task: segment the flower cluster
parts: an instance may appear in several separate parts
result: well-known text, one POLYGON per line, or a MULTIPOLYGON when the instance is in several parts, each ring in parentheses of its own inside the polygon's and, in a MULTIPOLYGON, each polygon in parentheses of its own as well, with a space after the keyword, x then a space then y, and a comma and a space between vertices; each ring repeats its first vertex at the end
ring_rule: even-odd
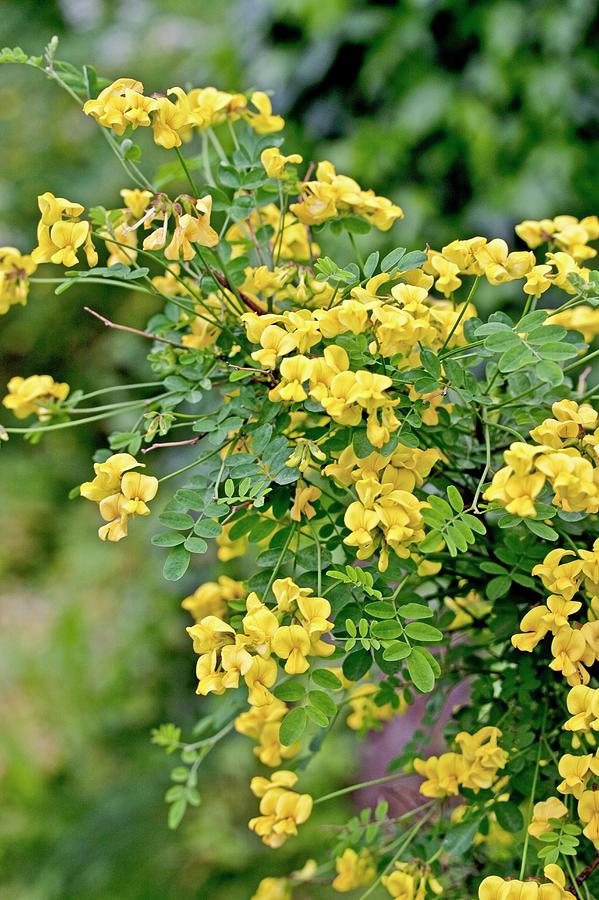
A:
POLYGON ((71 267, 79 263, 77 253, 80 248, 84 249, 88 265, 95 266, 99 258, 92 241, 90 222, 80 219, 85 209, 82 205, 54 195, 49 191, 38 197, 38 204, 41 216, 37 231, 38 246, 31 252, 31 258, 34 264, 49 263, 71 267))
POLYGON ((391 897, 397 900, 406 900, 411 897, 415 900, 424 900, 429 896, 436 896, 443 893, 443 888, 428 867, 415 863, 395 862, 393 870, 390 874, 383 876, 382 882, 391 897))
POLYGON ((479 900, 520 900, 524 897, 528 900, 575 900, 575 895, 566 889, 566 876, 560 867, 554 864, 550 864, 544 868, 544 874, 547 881, 540 884, 535 881, 528 881, 524 882, 516 879, 505 880, 497 876, 490 876, 484 879, 479 888, 478 896, 479 900))
POLYGON ((2 400, 3 405, 8 409, 19 419, 24 419, 36 414, 41 422, 47 421, 51 418, 52 412, 62 401, 66 400, 70 390, 69 384, 63 382, 57 383, 50 375, 33 375, 26 378, 15 376, 7 383, 8 393, 2 400))
POLYGON ((13 305, 26 305, 29 292, 29 281, 28 277, 36 271, 36 264, 30 255, 23 255, 15 247, 0 247, 0 314, 6 314, 13 305))
POLYGON ((282 117, 272 114, 272 106, 268 95, 258 91, 251 94, 249 99, 243 94, 232 94, 208 87, 186 91, 179 87, 173 87, 164 94, 145 96, 143 84, 135 79, 119 78, 100 92, 97 98, 86 101, 83 108, 85 113, 116 134, 121 136, 129 128, 152 127, 155 142, 166 149, 172 149, 191 139, 194 130, 202 131, 224 123, 243 118, 261 135, 279 131, 285 125, 282 117))
POLYGON ((546 419, 529 434, 537 444, 514 442, 504 454, 505 466, 497 471, 490 486, 483 495, 487 500, 496 501, 514 516, 536 518, 535 502, 548 484, 552 490, 551 503, 567 512, 596 513, 599 509, 599 444, 598 413, 588 404, 579 404, 573 400, 564 400, 552 404, 553 418, 546 419))
POLYGON ((249 826, 262 840, 268 847, 279 848, 289 837, 297 834, 297 826, 306 822, 311 815, 314 799, 308 794, 300 794, 293 789, 299 778, 293 771, 279 770, 269 779, 262 777, 253 778, 250 786, 253 794, 260 799, 260 816, 250 819, 249 826))
POLYGON ((534 607, 526 613, 520 624, 522 632, 512 637, 512 644, 521 651, 531 652, 548 633, 552 634, 551 652, 553 657, 550 667, 564 676, 570 685, 588 684, 590 677, 588 670, 595 662, 599 655, 599 621, 593 606, 593 599, 599 597, 599 540, 596 540, 592 551, 556 549, 549 552, 542 563, 533 568, 532 574, 540 577, 544 587, 551 592, 545 604, 534 607), (583 606, 583 601, 575 598, 582 587, 590 598, 585 604, 593 618, 582 623, 569 621, 570 617, 579 612, 583 606))
POLYGON ((158 488, 158 480, 153 476, 149 476, 131 470, 144 466, 128 453, 118 453, 99 463, 94 464, 95 477, 92 481, 81 484, 80 489, 81 496, 98 503, 100 515, 107 524, 101 526, 98 533, 101 540, 118 541, 127 535, 129 519, 138 516, 147 516, 151 513, 147 503, 155 498, 158 488))
POLYGON ((455 741, 459 748, 459 752, 449 752, 426 759, 414 758, 414 770, 426 779, 420 786, 420 791, 425 797, 440 798, 458 795, 461 787, 477 792, 482 789, 491 789, 498 790, 501 782, 497 783, 497 772, 505 767, 508 759, 508 753, 499 747, 498 742, 502 734, 500 730, 492 726, 485 726, 472 735, 462 731, 456 736, 455 741))
POLYGON ((260 707, 272 704, 273 698, 269 690, 277 681, 278 669, 274 656, 285 661, 284 669, 289 674, 301 674, 309 668, 308 656, 328 656, 334 651, 334 646, 322 640, 322 636, 332 629, 330 604, 326 599, 312 596, 312 589, 299 587, 289 578, 275 580, 272 586, 277 606, 272 610, 254 593, 249 594, 246 601, 246 613, 241 622, 241 631, 237 633, 232 626, 217 616, 209 615, 187 629, 199 658, 197 664, 198 694, 222 693, 228 688, 237 688, 242 677, 248 688, 248 701, 251 706, 260 707))

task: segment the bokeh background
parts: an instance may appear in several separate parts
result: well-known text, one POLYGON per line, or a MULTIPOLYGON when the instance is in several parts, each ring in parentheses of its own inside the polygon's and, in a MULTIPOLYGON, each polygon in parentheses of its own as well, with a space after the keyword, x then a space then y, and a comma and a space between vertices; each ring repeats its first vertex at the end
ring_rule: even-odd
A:
MULTIPOLYGON (((341 170, 401 203, 407 219, 377 244, 434 245, 479 233, 512 239, 513 224, 523 217, 599 213, 599 104, 598 9, 595 0, 414 0, 399 3, 352 0, 59 0, 5 0, 0 6, 2 42, 37 54, 54 33, 61 37, 59 56, 80 64, 92 62, 104 76, 138 76, 150 92, 179 84, 275 90, 275 106, 290 122, 287 150, 300 150, 306 159, 331 158, 341 170)), ((246 785, 252 765, 250 741, 237 737, 212 756, 205 772, 205 801, 175 833, 167 831, 163 798, 170 766, 160 750, 149 743, 151 727, 168 720, 190 728, 200 714, 180 597, 217 571, 212 559, 175 589, 161 581, 159 556, 148 552, 148 531, 142 524, 125 543, 108 547, 96 541, 95 518, 87 504, 67 500, 68 490, 88 477, 92 449, 105 444, 105 432, 127 424, 118 420, 60 432, 31 447, 14 440, 0 449, 0 667, 2 723, 0 730, 0 895, 7 900, 85 900, 183 898, 246 900, 262 876, 303 864, 307 851, 300 838, 276 855, 262 848, 244 826, 254 807, 246 785)), ((85 203, 115 205, 123 181, 104 141, 58 88, 30 69, 7 66, 0 69, 0 242, 26 250, 34 244, 37 194, 50 190, 85 203)), ((143 324, 150 311, 145 303, 91 286, 55 298, 49 286, 37 285, 26 309, 15 308, 0 321, 0 385, 14 374, 48 373, 83 389, 147 379, 142 342, 124 334, 107 332, 81 312, 83 301, 132 324, 143 324)), ((363 773, 376 764, 374 745, 363 744, 358 754, 343 740, 326 751, 311 781, 315 791, 342 781, 354 767, 363 773)))

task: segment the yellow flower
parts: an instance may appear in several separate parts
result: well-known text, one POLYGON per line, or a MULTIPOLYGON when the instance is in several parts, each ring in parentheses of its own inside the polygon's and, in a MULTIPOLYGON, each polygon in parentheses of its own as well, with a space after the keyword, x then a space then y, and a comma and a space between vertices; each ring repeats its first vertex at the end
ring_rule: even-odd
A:
POLYGON ((259 134, 267 134, 279 131, 284 127, 285 123, 282 117, 278 115, 273 115, 272 110, 272 105, 269 97, 266 93, 259 91, 254 91, 250 97, 250 101, 257 111, 247 110, 244 116, 255 131, 259 134))
POLYGON ((526 274, 526 281, 523 290, 526 294, 534 296, 538 298, 551 287, 552 282, 549 276, 551 272, 551 266, 543 264, 544 265, 536 265, 526 274))
POLYGON ((42 216, 37 228, 38 246, 32 251, 31 258, 35 264, 50 262, 71 267, 78 263, 77 250, 83 247, 89 266, 96 265, 98 258, 91 239, 90 223, 78 219, 84 210, 83 206, 61 198, 57 198, 49 192, 38 196, 38 205, 42 216))
POLYGON ((564 730, 573 731, 580 731, 599 730, 599 690, 594 690, 583 685, 576 685, 569 691, 567 699, 567 707, 572 716, 563 725, 564 730))
POLYGON ((87 115, 91 116, 101 125, 112 130, 118 135, 122 135, 129 124, 135 129, 138 125, 149 125, 149 112, 156 108, 156 101, 143 96, 143 84, 135 79, 125 78, 120 78, 101 91, 97 98, 86 101, 83 106, 83 112, 87 115))
POLYGON ((376 869, 371 853, 366 850, 361 850, 358 854, 353 848, 346 848, 340 857, 335 858, 335 863, 337 874, 332 883, 333 889, 338 892, 347 892, 368 885, 375 879, 376 869))
POLYGON ((432 252, 429 255, 429 260, 430 268, 435 277, 435 288, 445 296, 449 296, 461 286, 462 282, 458 275, 459 269, 456 264, 446 259, 440 254, 432 252))
POLYGON ((297 625, 279 627, 272 639, 272 651, 280 658, 286 660, 285 671, 289 674, 302 674, 310 667, 306 657, 310 654, 311 647, 310 636, 304 627, 297 625))
POLYGON ((495 285, 524 277, 533 269, 536 264, 535 256, 532 252, 524 251, 509 252, 507 243, 501 239, 494 239, 477 249, 475 255, 488 281, 495 285))
POLYGON ((96 476, 92 481, 80 485, 80 495, 98 503, 100 514, 107 524, 101 527, 98 533, 101 540, 118 541, 127 535, 129 517, 150 515, 147 503, 155 497, 158 489, 158 480, 154 477, 130 471, 134 468, 142 466, 132 455, 124 453, 113 455, 103 463, 94 464, 96 476))
POLYGON ((266 605, 261 602, 255 593, 249 593, 246 602, 247 613, 242 622, 244 632, 250 639, 260 654, 268 656, 272 639, 277 631, 279 624, 277 617, 266 605))
POLYGON ((460 786, 466 773, 467 765, 463 755, 452 752, 447 752, 438 757, 432 756, 425 760, 418 758, 414 759, 414 770, 426 779, 420 786, 419 790, 425 797, 437 798, 458 795, 460 786))
POLYGON ((287 175, 286 168, 286 164, 300 164, 302 161, 302 156, 298 154, 292 154, 285 157, 276 146, 264 150, 261 154, 261 161, 268 177, 280 180, 285 179, 287 175))
POLYGON ((28 276, 34 273, 37 267, 31 256, 21 254, 15 247, 0 247, 0 314, 5 314, 13 304, 26 305, 29 291, 29 281, 28 276))
POLYGON ((252 895, 251 900, 292 900, 292 888, 287 878, 280 878, 268 877, 261 880, 258 886, 256 893, 252 895))
POLYGON ((378 692, 376 684, 361 684, 352 690, 349 700, 351 711, 347 718, 346 723, 349 728, 356 731, 372 730, 379 727, 381 723, 388 721, 398 715, 402 715, 408 707, 402 696, 399 705, 395 707, 389 703, 378 706, 374 699, 378 692))
POLYGON ((315 501, 319 499, 322 493, 320 489, 312 485, 301 487, 299 482, 296 491, 293 505, 290 512, 291 519, 300 523, 302 516, 309 520, 313 518, 316 514, 316 509, 311 505, 311 501, 315 501))
POLYGON ((547 320, 548 324, 560 325, 569 330, 574 330, 581 333, 585 342, 590 344, 596 337, 599 333, 599 310, 585 304, 551 314, 547 320))
POLYGON ((278 848, 291 836, 297 834, 297 826, 303 824, 311 815, 313 803, 312 797, 308 794, 300 794, 292 789, 297 782, 297 775, 291 771, 282 770, 274 773, 271 779, 259 777, 253 778, 250 785, 253 794, 260 799, 260 816, 250 820, 249 826, 269 847, 278 848))
POLYGON ((197 622, 209 615, 223 618, 227 610, 227 603, 243 597, 243 583, 232 579, 226 576, 219 576, 218 582, 207 582, 198 587, 194 593, 184 599, 181 604, 182 608, 188 611, 197 622))
POLYGON ((51 407, 58 404, 68 396, 70 388, 67 383, 57 383, 50 375, 35 375, 25 378, 15 375, 7 384, 8 394, 3 398, 2 402, 5 407, 13 412, 16 418, 23 419, 33 414, 37 415, 40 421, 44 422, 51 418, 51 407))
POLYGON ((238 732, 247 736, 258 742, 258 746, 254 748, 254 752, 262 764, 272 767, 280 766, 282 761, 296 755, 302 746, 299 741, 287 746, 280 744, 279 736, 280 722, 288 711, 287 704, 273 697, 271 702, 263 706, 253 707, 239 715, 235 720, 235 728, 238 732))
POLYGON ((583 834, 594 844, 596 849, 599 849, 599 792, 589 790, 583 792, 578 802, 578 815, 580 820, 584 825, 583 834))
POLYGON ((152 119, 153 134, 155 143, 167 149, 182 146, 182 134, 190 123, 190 111, 185 92, 180 88, 171 88, 166 94, 176 94, 177 99, 174 103, 166 97, 162 96, 156 98, 152 119))
POLYGON ((244 676, 245 682, 248 688, 248 701, 251 706, 259 707, 270 704, 274 698, 268 689, 274 685, 277 679, 277 663, 271 658, 266 659, 259 656, 254 656, 252 661, 252 665, 244 676))
POLYGON ((591 775, 599 775, 599 758, 595 755, 590 754, 582 755, 564 754, 559 761, 558 770, 563 779, 556 789, 562 793, 570 794, 579 799, 591 775))
POLYGON ((193 641, 194 652, 202 654, 222 649, 224 646, 233 642, 235 635, 235 631, 228 623, 216 616, 208 615, 194 625, 187 627, 187 631, 193 641))
POLYGON ((538 837, 552 830, 548 820, 553 819, 560 819, 568 815, 568 810, 564 803, 557 797, 551 797, 544 801, 538 802, 534 805, 532 819, 527 831, 531 836, 538 837))
POLYGON ((260 336, 260 342, 262 349, 252 352, 251 357, 256 361, 264 368, 270 369, 274 369, 277 363, 278 358, 286 355, 296 349, 297 343, 295 336, 279 326, 275 324, 270 324, 265 327, 260 336))

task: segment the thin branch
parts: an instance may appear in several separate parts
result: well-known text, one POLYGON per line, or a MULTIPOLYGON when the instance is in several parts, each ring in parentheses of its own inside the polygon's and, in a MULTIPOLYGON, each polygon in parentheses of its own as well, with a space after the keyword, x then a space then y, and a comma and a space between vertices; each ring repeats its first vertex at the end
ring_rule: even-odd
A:
POLYGON ((193 445, 199 442, 204 435, 199 435, 192 438, 179 441, 167 442, 157 442, 146 448, 142 448, 141 452, 144 454, 156 449, 160 449, 166 447, 173 447, 189 445, 193 445))
MULTIPOLYGON (((257 314, 259 315, 263 315, 264 311, 252 298, 242 291, 238 291, 239 296, 246 306, 257 314)), ((214 268, 210 267, 209 270, 212 275, 221 286, 233 292, 234 292, 226 276, 222 273, 214 268)))
POLYGON ((162 337, 136 328, 115 323, 91 308, 85 306, 84 310, 102 322, 106 327, 130 333, 173 346, 180 349, 188 349, 182 344, 167 338, 162 337))
POLYGON ((599 865, 599 853, 592 862, 578 875, 575 882, 579 885, 586 881, 599 865))

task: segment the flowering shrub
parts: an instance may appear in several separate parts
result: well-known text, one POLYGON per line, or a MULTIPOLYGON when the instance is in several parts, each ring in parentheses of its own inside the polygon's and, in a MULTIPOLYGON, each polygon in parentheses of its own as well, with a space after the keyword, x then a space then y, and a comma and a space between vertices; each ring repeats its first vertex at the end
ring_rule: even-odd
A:
POLYGON ((163 303, 142 331, 87 309, 105 325, 150 341, 153 382, 125 386, 133 398, 106 404, 96 399, 118 387, 83 394, 47 374, 11 377, 3 403, 17 418, 38 417, 30 426, 1 428, 4 440, 17 433, 38 441, 44 433, 131 412, 131 430, 111 434, 94 459, 93 476, 75 492, 98 505, 101 540, 120 541, 161 503, 152 544, 165 552, 164 577, 178 581, 215 540, 224 573, 185 598, 200 696, 218 696, 191 741, 172 723, 156 730, 153 740, 179 758, 167 796, 171 828, 199 801, 197 786, 202 760, 233 729, 252 740, 259 770, 249 787, 257 802, 249 828, 273 850, 309 826, 313 806, 365 786, 397 782, 415 772, 422 800, 398 815, 383 801, 347 822, 324 852, 315 834, 314 855, 301 870, 256 884, 254 898, 289 898, 296 884, 404 898, 589 898, 599 857, 599 759, 594 732, 599 731, 599 694, 594 667, 599 656, 599 422, 588 362, 599 353, 588 349, 599 332, 599 276, 585 264, 596 255, 597 216, 522 222, 515 230, 528 249, 511 251, 503 239, 458 238, 440 250, 398 248, 362 257, 357 238, 372 228, 388 232, 403 210, 321 161, 315 166, 281 150, 283 122, 263 92, 231 94, 209 87, 147 95, 141 82, 125 77, 111 83, 56 60, 54 42, 40 59, 6 49, 1 60, 31 65, 58 83, 98 122, 128 178, 116 209, 91 208, 47 192, 39 197, 38 245, 27 255, 11 247, 0 250, 0 311, 25 303, 38 264, 65 266, 56 279, 57 295, 90 282, 137 291, 163 303), (445 728, 447 751, 433 756, 419 730, 382 777, 315 798, 302 790, 302 775, 333 728, 349 728, 361 736, 404 714, 418 695, 426 695, 426 721, 436 721, 457 684, 463 696, 445 728), (480 319, 473 301, 481 279, 509 294, 518 312, 480 319), (142 171, 138 128, 171 154, 153 181, 142 171), (347 238, 352 261, 335 261, 321 249, 330 233, 347 238), (225 574, 228 560, 249 555, 254 574, 242 583, 225 574), (187 464, 161 475, 173 447, 190 454, 187 464))

